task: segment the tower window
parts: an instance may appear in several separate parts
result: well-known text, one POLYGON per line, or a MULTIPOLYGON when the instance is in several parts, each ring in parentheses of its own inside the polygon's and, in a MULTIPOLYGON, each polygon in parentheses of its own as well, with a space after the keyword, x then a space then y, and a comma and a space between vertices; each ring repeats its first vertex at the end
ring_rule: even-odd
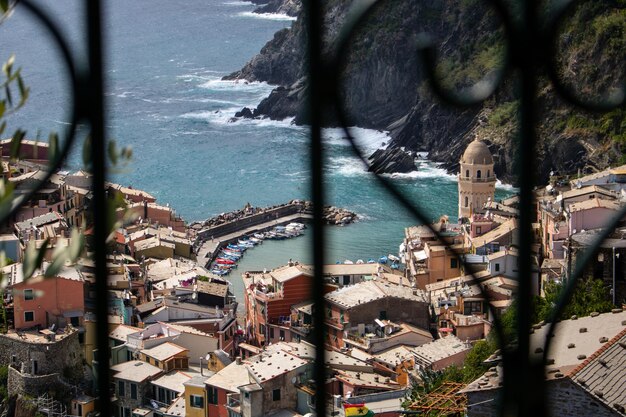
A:
POLYGON ((469 179, 470 175, 470 171, 468 170, 466 170, 466 177, 468 177, 469 179))
POLYGON ((465 207, 468 207, 469 203, 469 200, 467 196, 465 196, 465 207))
POLYGON ((487 178, 491 177, 490 176, 490 170, 488 170, 487 173, 487 178))
POLYGON ((481 177, 481 170, 477 170, 477 178, 480 179, 481 177))

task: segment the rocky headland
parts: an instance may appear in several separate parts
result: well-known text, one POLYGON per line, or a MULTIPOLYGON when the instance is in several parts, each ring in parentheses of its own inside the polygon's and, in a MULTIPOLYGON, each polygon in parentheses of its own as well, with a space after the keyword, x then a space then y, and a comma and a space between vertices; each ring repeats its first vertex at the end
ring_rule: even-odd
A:
MULTIPOLYGON (((463 88, 492 75, 501 62, 503 33, 498 20, 481 0, 428 2, 386 1, 386 7, 373 15, 355 38, 348 55, 343 75, 341 96, 351 124, 369 128, 388 130, 392 137, 388 151, 372 155, 372 166, 389 166, 392 149, 404 147, 408 151, 426 151, 432 161, 440 162, 451 172, 458 170, 458 161, 467 144, 477 136, 487 143, 494 157, 496 175, 504 182, 516 184, 517 156, 516 142, 519 95, 516 90, 517 78, 511 76, 493 96, 479 106, 463 110, 447 107, 432 96, 415 48, 419 33, 428 32, 438 44, 438 69, 448 87, 463 88)), ((607 114, 585 113, 560 100, 545 77, 541 77, 537 103, 539 143, 538 152, 539 181, 546 181, 551 170, 562 174, 595 171, 625 160, 626 126, 626 111, 619 109, 607 114)), ((623 18, 625 6, 616 0, 583 3, 566 19, 557 42, 559 72, 566 83, 591 98, 622 84, 626 76, 626 68, 623 64, 626 22, 623 18)), ((248 109, 239 117, 267 117, 280 120, 294 116, 297 124, 306 124, 307 118, 302 106, 307 90, 305 58, 306 38, 301 11, 291 28, 281 30, 244 67, 226 78, 268 82, 278 87, 254 109, 248 109)), ((351 2, 347 0, 323 0, 326 12, 324 20, 324 52, 332 53, 335 39, 346 18, 351 2)), ((331 117, 325 121, 330 126, 336 123, 331 117)), ((396 157, 406 159, 402 152, 395 152, 396 157)), ((407 166, 400 160, 396 166, 407 166)))

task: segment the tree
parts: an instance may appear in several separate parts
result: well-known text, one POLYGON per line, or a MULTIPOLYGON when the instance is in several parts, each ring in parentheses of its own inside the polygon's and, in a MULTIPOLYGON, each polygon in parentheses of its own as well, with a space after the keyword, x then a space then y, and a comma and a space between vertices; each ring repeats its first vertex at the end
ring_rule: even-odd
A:
MULTIPOLYGON (((613 306, 610 301, 610 288, 604 285, 603 281, 591 278, 580 279, 576 285, 573 295, 563 312, 558 319, 564 320, 569 318, 574 315, 581 316, 587 316, 593 312, 605 313, 611 310, 613 306)), ((547 283, 545 290, 545 298, 541 298, 537 300, 537 315, 538 321, 544 321, 548 320, 562 293, 565 284, 561 283, 547 283)))

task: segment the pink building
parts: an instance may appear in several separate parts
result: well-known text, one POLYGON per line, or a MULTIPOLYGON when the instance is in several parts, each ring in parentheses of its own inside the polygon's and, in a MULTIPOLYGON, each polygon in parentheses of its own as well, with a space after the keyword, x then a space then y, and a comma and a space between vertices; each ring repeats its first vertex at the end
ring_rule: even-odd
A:
POLYGON ((83 280, 60 277, 45 278, 40 276, 14 285, 12 289, 14 300, 14 324, 16 330, 38 326, 42 328, 46 328, 54 324, 58 327, 65 327, 68 323, 80 327, 85 308, 84 299, 84 284, 83 280))

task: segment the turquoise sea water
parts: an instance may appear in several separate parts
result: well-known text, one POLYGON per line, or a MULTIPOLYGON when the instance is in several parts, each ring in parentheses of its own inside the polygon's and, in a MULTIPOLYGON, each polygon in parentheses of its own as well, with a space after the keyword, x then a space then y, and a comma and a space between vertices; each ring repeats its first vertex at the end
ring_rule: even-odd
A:
MULTIPOLYGON (((134 160, 126 170, 114 173, 112 180, 145 190, 156 196, 161 204, 170 203, 187 221, 200 220, 219 213, 239 208, 248 202, 257 206, 277 204, 296 198, 307 198, 309 187, 308 137, 306 128, 291 125, 289 121, 249 120, 230 122, 233 113, 245 106, 254 107, 273 88, 267 84, 221 81, 222 76, 240 68, 280 29, 291 25, 291 20, 280 16, 259 16, 251 14, 252 4, 244 2, 217 0, 187 0, 180 2, 157 0, 106 0, 106 62, 108 113, 108 136, 134 148, 134 160)), ((366 259, 397 252, 405 228, 416 221, 399 207, 351 153, 339 129, 326 130, 326 180, 329 203, 357 212, 362 220, 349 226, 328 228, 328 261, 366 259)), ((41 26, 18 10, 8 22, 0 27, 0 59, 4 60, 13 52, 32 91, 28 105, 10 120, 10 127, 20 126, 27 129, 30 137, 46 137, 50 130, 63 131, 67 120, 67 83, 52 45, 41 30, 41 26)), ((456 215, 456 179, 432 163, 422 162, 416 172, 392 179, 411 199, 423 206, 434 220, 442 214, 456 215)), ((297 239, 266 243, 247 254, 238 270, 272 268, 286 263, 289 258, 310 262, 310 241, 306 235, 297 239)), ((71 39, 79 56, 84 51, 81 2, 64 0, 45 3, 71 39)), ((388 139, 384 132, 355 129, 360 145, 370 153, 388 139)), ((79 168, 78 146, 69 163, 69 168, 79 168)), ((510 194, 511 188, 499 187, 496 198, 510 194)))

